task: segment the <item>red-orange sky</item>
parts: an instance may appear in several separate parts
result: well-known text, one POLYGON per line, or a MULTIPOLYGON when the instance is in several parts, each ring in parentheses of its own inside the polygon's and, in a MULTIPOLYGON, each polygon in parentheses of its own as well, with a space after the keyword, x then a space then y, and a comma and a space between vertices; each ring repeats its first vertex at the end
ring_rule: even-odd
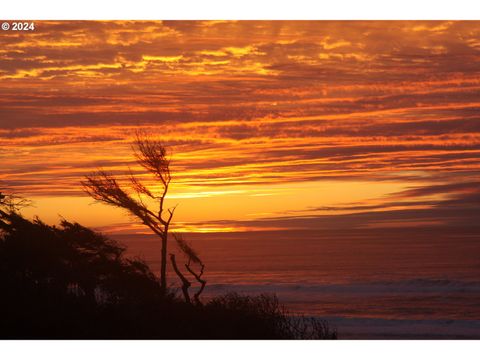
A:
POLYGON ((57 222, 58 215, 112 232, 145 231, 140 227, 131 227, 129 218, 119 211, 90 201, 81 191, 81 177, 99 167, 120 175, 130 167, 139 173, 129 146, 135 129, 142 128, 172 146, 174 177, 168 204, 177 205, 177 229, 201 231, 224 231, 248 229, 323 228, 335 224, 346 227, 391 227, 449 225, 466 225, 478 220, 480 137, 480 22, 454 22, 391 21, 379 22, 325 21, 284 21, 40 22, 33 32, 0 32, 0 180, 3 187, 34 200, 35 207, 24 210, 29 215, 38 214, 49 222, 57 222))

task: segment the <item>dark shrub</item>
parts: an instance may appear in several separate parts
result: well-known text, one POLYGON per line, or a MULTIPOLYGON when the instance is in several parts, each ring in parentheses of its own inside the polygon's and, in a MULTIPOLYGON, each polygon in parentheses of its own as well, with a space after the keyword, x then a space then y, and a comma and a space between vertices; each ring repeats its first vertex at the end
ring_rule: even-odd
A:
POLYGON ((331 339, 336 337, 335 332, 330 331, 326 323, 314 319, 292 316, 281 306, 275 296, 262 295, 255 297, 230 294, 212 299, 205 305, 193 305, 185 303, 170 292, 166 294, 162 291, 158 280, 145 263, 138 259, 129 259, 124 256, 125 249, 112 240, 78 224, 63 220, 58 227, 46 225, 38 219, 31 221, 14 212, 0 211, 0 338, 5 339, 331 339))
POLYGON ((326 322, 312 318, 290 314, 279 302, 277 296, 264 294, 257 296, 240 295, 235 293, 231 293, 212 299, 205 307, 205 309, 210 321, 218 322, 218 334, 212 336, 218 338, 247 339, 336 339, 336 332, 331 330, 326 322), (235 324, 235 326, 228 326, 228 324, 235 324))

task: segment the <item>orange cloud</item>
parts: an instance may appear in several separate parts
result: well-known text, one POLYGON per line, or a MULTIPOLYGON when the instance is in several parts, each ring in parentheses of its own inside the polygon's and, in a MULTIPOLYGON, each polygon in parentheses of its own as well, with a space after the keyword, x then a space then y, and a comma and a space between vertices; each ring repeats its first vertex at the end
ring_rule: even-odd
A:
MULTIPOLYGON (((258 217, 278 211, 264 204, 266 198, 281 211, 304 211, 325 200, 324 206, 340 206, 341 197, 322 200, 302 191, 303 200, 297 205, 285 201, 284 194, 309 182, 320 188, 326 182, 337 182, 344 192, 343 182, 350 181, 366 195, 360 200, 370 207, 373 196, 381 205, 383 200, 376 190, 379 182, 390 184, 398 191, 422 184, 465 182, 479 175, 480 135, 479 119, 480 23, 455 21, 336 22, 186 21, 121 21, 67 22, 47 21, 38 23, 33 33, 1 32, 0 69, 0 181, 26 196, 81 198, 79 180, 85 174, 100 166, 121 176, 127 165, 144 177, 129 153, 133 130, 140 127, 166 141, 175 151, 174 163, 178 186, 172 190, 172 198, 193 205, 207 216, 201 219, 192 209, 183 220, 185 229, 194 220, 209 228, 208 221, 223 216, 258 217), (238 202, 241 210, 222 211, 219 203, 226 200, 238 202), (370 183, 368 190, 358 183, 370 183)), ((423 202, 418 207, 433 207, 423 202)))

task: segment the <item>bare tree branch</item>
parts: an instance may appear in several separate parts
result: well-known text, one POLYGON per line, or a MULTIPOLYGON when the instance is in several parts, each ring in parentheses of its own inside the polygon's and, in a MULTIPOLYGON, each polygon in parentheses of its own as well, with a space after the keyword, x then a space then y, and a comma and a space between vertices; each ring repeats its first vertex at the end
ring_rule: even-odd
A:
POLYGON ((178 205, 177 205, 172 208, 168 209, 169 215, 168 219, 167 219, 166 223, 167 227, 169 225, 171 221, 175 211, 178 205))
POLYGON ((170 258, 172 265, 173 268, 175 272, 182 282, 182 290, 185 300, 187 303, 191 303, 191 302, 188 289, 191 285, 191 284, 181 272, 178 268, 174 254, 170 254, 170 258))
POLYGON ((177 233, 173 233, 173 235, 179 248, 188 259, 187 263, 184 264, 186 269, 190 274, 194 276, 195 280, 200 284, 200 288, 194 295, 195 302, 197 305, 201 305, 200 296, 204 289, 207 283, 206 280, 202 279, 205 267, 199 257, 197 252, 185 241, 181 235, 177 233), (200 271, 198 274, 192 267, 192 262, 200 267, 200 271))
POLYGON ((186 269, 191 273, 200 284, 200 288, 199 289, 194 295, 195 302, 197 305, 201 305, 200 296, 204 289, 207 283, 207 281, 201 278, 203 276, 204 270, 205 267, 203 263, 200 263, 201 267, 200 272, 198 275, 190 266, 190 259, 187 264, 185 264, 186 269))

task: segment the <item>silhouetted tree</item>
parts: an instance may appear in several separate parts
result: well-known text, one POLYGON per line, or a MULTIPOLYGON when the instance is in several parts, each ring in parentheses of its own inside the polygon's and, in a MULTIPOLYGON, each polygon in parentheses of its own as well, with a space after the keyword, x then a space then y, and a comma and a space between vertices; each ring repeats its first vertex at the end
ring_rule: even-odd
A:
MULTIPOLYGON (((205 266, 199 257, 198 253, 193 249, 189 243, 178 233, 174 233, 173 235, 176 241, 178 247, 185 256, 187 261, 184 265, 186 269, 195 279, 200 285, 199 289, 195 292, 194 297, 195 302, 197 305, 201 305, 200 296, 204 289, 206 285, 206 280, 202 279, 204 272, 205 266), (200 269, 197 271, 195 271, 193 266, 195 265, 200 269)), ((171 259, 174 266, 175 271, 180 278, 183 284, 182 288, 186 301, 190 303, 190 298, 188 293, 188 289, 191 285, 185 277, 178 268, 175 259, 175 255, 171 254, 171 259)))
POLYGON ((14 194, 7 194, 0 192, 0 210, 7 211, 17 211, 24 207, 31 205, 30 201, 24 198, 14 194))
POLYGON ((144 134, 138 132, 132 148, 138 163, 155 177, 161 186, 161 190, 158 194, 151 191, 130 171, 128 189, 121 186, 119 182, 113 175, 103 171, 98 171, 86 177, 82 184, 86 192, 96 200, 125 210, 137 218, 161 238, 161 260, 160 283, 162 291, 166 293, 166 275, 168 234, 171 221, 176 207, 165 209, 164 204, 171 180, 170 161, 167 153, 167 149, 162 142, 151 139, 144 134), (156 201, 156 209, 152 210, 144 201, 144 197, 156 201))
POLYGON ((190 304, 191 302, 189 291, 191 284, 188 280, 183 274, 178 267, 175 254, 171 253, 170 256, 171 263, 174 270, 177 275, 182 283, 181 289, 186 303, 190 304))
POLYGON ((0 224, 4 226, 0 226, 0 230, 7 225, 4 221, 5 217, 12 213, 16 213, 18 210, 31 204, 31 202, 19 196, 12 194, 7 194, 0 192, 0 224))
MULTIPOLYGON (((326 322, 290 314, 281 306, 274 295, 246 296, 233 293, 211 299, 202 306, 192 306, 175 296, 165 296, 156 278, 146 263, 141 260, 127 258, 123 247, 113 240, 79 224, 63 220, 56 226, 47 225, 38 218, 31 220, 24 218, 15 208, 17 201, 6 195, 1 196, 0 207, 0 339, 324 339, 335 338, 336 332, 330 330, 326 322)), ((185 266, 201 279, 204 267, 197 253, 180 236, 176 236, 177 244, 187 259, 185 266), (194 265, 200 268, 200 272, 195 272, 194 265)), ((202 287, 193 297, 197 303, 202 287)))
POLYGON ((92 303, 103 302, 117 303, 126 301, 130 303, 142 297, 149 298, 159 290, 159 286, 154 275, 143 261, 124 257, 125 249, 116 242, 79 224, 62 220, 59 226, 51 226, 44 223, 39 219, 28 220, 16 212, 3 211, 0 216, 2 235, 0 239, 0 278, 3 284, 14 284, 16 289, 20 291, 31 288, 46 288, 64 296, 71 294, 79 296, 92 303), (101 294, 98 300, 96 294, 101 294))

